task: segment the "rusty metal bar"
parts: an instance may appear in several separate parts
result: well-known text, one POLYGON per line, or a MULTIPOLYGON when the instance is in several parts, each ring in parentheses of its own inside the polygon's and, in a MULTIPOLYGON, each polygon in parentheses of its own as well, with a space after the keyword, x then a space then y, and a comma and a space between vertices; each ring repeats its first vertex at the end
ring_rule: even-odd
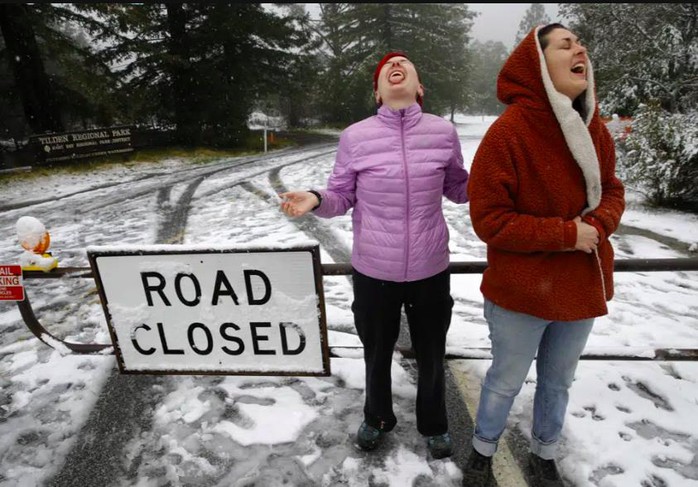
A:
POLYGON ((622 259, 614 261, 614 272, 638 272, 693 271, 698 270, 698 258, 679 258, 675 259, 622 259))
POLYGON ((23 279, 51 279, 67 277, 68 278, 94 278, 91 267, 57 267, 48 272, 33 270, 23 270, 23 279))
MULTIPOLYGON (((614 352, 605 354, 601 349, 591 350, 581 355, 580 360, 602 361, 698 361, 698 349, 661 348, 657 349, 634 347, 623 353, 614 352)), ((457 352, 447 351, 445 355, 446 360, 466 359, 471 360, 488 360, 492 358, 490 348, 461 348, 457 352)), ((357 346, 331 346, 331 357, 362 356, 363 347, 357 346), (343 355, 342 351, 348 352, 343 355)), ((415 353, 411 348, 401 347, 395 348, 404 358, 415 358, 415 353)))
POLYGON ((28 297, 25 294, 25 299, 17 303, 22 317, 28 327, 40 341, 55 349, 57 343, 70 349, 73 353, 82 354, 88 354, 101 353, 107 349, 112 349, 111 352, 113 355, 113 346, 110 344, 84 344, 67 342, 56 337, 49 333, 41 324, 36 317, 30 304, 28 297))
MULTIPOLYGON (((114 353, 113 346, 109 344, 83 344, 66 342, 50 334, 37 319, 30 304, 29 298, 25 295, 25 300, 17 302, 22 317, 29 328, 39 340, 53 348, 63 345, 76 354, 114 353)), ((606 354, 590 352, 582 355, 581 360, 666 361, 698 361, 698 349, 644 349, 633 354, 617 353, 606 354)), ((614 264, 614 272, 653 272, 698 271, 698 258, 682 258, 678 259, 626 259, 616 260, 614 264)), ((91 267, 58 267, 48 272, 38 271, 23 271, 23 278, 28 279, 95 278, 91 267)), ((471 261, 467 262, 453 262, 448 265, 452 274, 473 274, 482 273, 488 264, 484 261, 471 261)), ((445 359, 491 359, 490 348, 467 348, 456 353, 448 352, 445 359)), ((321 265, 324 276, 350 275, 353 269, 349 263, 326 263, 321 265)), ((340 350, 362 350, 362 347, 330 347, 331 357, 342 357, 340 350)), ((414 352, 410 349, 397 347, 397 351, 407 358, 414 358, 414 352)))
MULTIPOLYGON (((679 258, 675 259, 617 259, 614 263, 614 272, 662 272, 685 271, 698 271, 698 258, 679 258)), ((23 278, 47 279, 67 277, 72 278, 95 278, 90 267, 58 267, 48 272, 38 271, 23 271, 23 278)), ((451 262, 448 269, 454 274, 473 274, 482 273, 487 266, 486 261, 470 261, 466 262, 451 262)), ((347 263, 321 263, 323 275, 350 275, 352 271, 351 265, 347 263)))

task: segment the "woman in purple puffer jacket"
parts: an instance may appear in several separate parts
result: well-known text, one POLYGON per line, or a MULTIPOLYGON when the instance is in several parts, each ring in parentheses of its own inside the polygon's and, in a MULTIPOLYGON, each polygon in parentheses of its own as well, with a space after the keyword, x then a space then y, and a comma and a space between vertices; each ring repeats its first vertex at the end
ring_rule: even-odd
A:
POLYGON ((341 133, 335 165, 326 189, 282 193, 281 210, 295 218, 311 211, 317 216, 328 218, 344 214, 352 207, 353 237, 352 257, 354 301, 352 305, 356 328, 363 344, 366 369, 366 395, 363 421, 357 433, 357 445, 364 450, 374 450, 398 422, 393 412, 390 372, 393 352, 399 334, 401 310, 404 305, 418 367, 417 428, 427 439, 428 450, 435 459, 452 455, 452 443, 448 431, 445 395, 444 354, 453 303, 450 293, 448 231, 442 211, 442 195, 456 203, 466 203, 468 174, 464 167, 459 139, 454 126, 440 117, 422 112, 421 105, 424 92, 415 67, 402 52, 391 52, 383 57, 374 72, 374 89, 378 110, 376 115, 351 125, 341 133))

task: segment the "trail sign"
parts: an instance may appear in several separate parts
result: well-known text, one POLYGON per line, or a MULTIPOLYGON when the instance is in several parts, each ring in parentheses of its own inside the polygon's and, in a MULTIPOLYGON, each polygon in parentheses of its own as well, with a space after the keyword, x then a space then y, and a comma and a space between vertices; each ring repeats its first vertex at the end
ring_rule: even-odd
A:
POLYGON ((285 248, 207 248, 176 245, 157 245, 134 248, 88 247, 87 254, 96 280, 121 372, 126 373, 179 374, 279 375, 329 375, 329 353, 318 246, 297 246, 285 248))
POLYGON ((22 282, 22 270, 20 265, 8 265, 0 264, 0 300, 18 301, 22 301, 25 299, 24 288, 22 282))

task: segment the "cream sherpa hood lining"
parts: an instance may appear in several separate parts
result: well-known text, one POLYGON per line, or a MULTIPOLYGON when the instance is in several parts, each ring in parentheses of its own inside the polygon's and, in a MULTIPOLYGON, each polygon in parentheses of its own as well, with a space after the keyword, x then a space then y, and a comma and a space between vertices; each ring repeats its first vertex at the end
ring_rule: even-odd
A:
POLYGON ((534 37, 540 61, 542 79, 546 93, 572 155, 582 170, 585 180, 588 206, 581 214, 585 214, 598 207, 601 197, 600 169, 596 151, 588 127, 594 114, 596 104, 593 71, 591 63, 587 57, 587 77, 588 87, 583 95, 584 108, 583 106, 584 118, 572 105, 572 100, 556 90, 551 79, 540 43, 538 39, 538 32, 541 27, 537 27, 534 37))

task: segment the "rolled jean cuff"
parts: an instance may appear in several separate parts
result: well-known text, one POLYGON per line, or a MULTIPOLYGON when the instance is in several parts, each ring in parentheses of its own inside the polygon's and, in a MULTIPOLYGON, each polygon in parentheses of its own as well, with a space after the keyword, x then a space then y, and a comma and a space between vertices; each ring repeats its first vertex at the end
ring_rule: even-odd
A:
POLYGON ((493 456, 497 449, 498 443, 490 441, 484 440, 476 436, 473 436, 472 441, 472 445, 475 450, 482 455, 489 457, 493 456))
POLYGON ((557 452, 557 440, 546 444, 542 442, 532 435, 530 447, 531 452, 543 459, 548 460, 554 459, 557 452))

